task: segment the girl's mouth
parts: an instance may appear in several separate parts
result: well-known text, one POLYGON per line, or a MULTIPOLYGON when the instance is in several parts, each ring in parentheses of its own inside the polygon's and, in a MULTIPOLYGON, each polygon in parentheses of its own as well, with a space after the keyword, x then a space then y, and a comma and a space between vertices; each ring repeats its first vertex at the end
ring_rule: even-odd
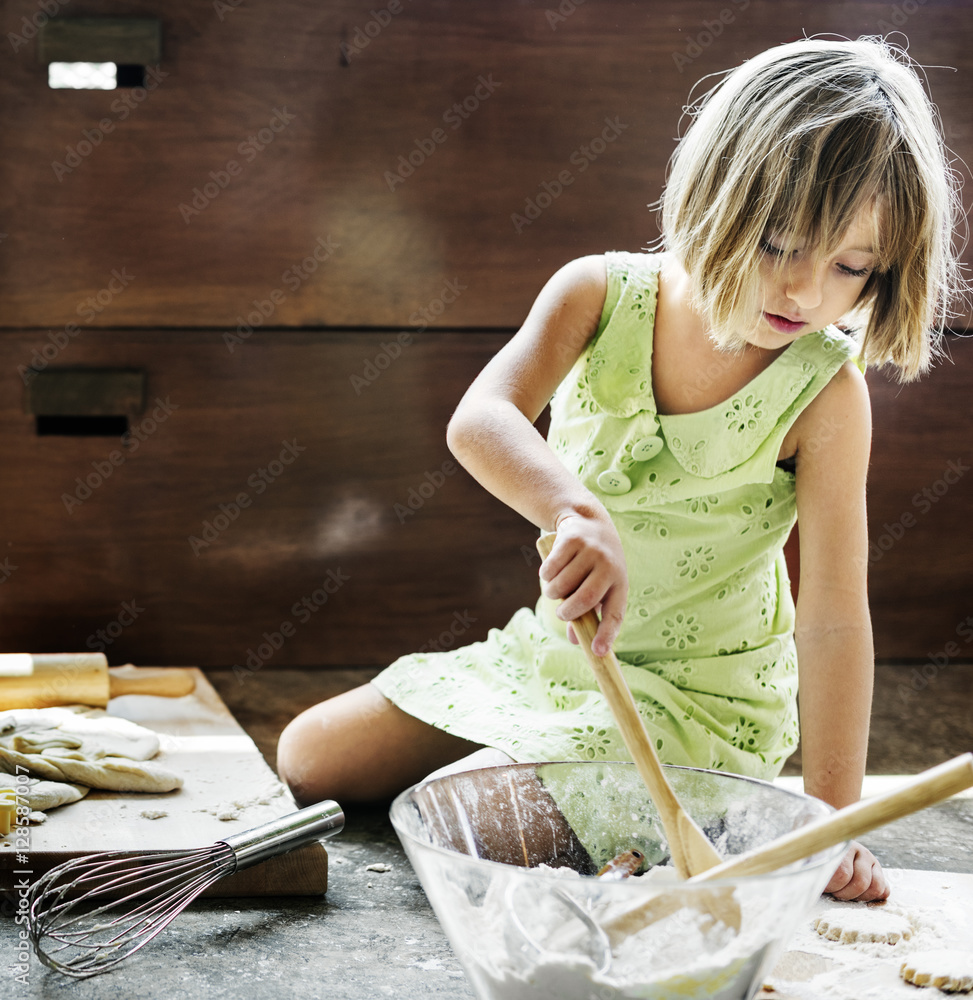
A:
POLYGON ((764 312, 763 315, 765 320, 773 329, 779 333, 788 335, 796 333, 806 325, 805 321, 797 321, 791 320, 781 315, 764 312))

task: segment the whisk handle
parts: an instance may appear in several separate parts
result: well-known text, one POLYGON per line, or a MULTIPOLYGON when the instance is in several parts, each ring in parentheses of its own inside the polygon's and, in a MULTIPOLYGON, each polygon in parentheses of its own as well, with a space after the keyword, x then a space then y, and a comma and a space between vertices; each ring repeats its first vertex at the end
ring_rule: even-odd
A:
POLYGON ((326 800, 235 835, 225 838, 221 842, 230 848, 236 860, 235 871, 242 870, 321 838, 339 833, 344 827, 345 817, 342 808, 334 800, 326 800))

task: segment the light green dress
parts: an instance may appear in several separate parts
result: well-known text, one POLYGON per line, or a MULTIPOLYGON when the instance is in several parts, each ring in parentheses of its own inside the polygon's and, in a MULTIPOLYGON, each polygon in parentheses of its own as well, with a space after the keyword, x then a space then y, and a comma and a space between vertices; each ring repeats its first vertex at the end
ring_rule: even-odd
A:
MULTIPOLYGON (((614 650, 662 761, 772 779, 795 748, 798 736, 794 609, 782 548, 796 520, 795 475, 776 464, 784 435, 800 413, 856 350, 855 343, 834 328, 801 336, 732 399, 698 412, 669 416, 657 414, 651 386, 652 343, 660 257, 646 254, 606 253, 608 292, 597 334, 552 399, 549 444, 564 463, 606 505, 618 528, 626 555, 630 586, 627 610, 614 650)), ((486 640, 453 651, 403 656, 374 679, 379 690, 407 713, 468 740, 501 749, 518 761, 630 759, 582 652, 568 640, 551 601, 541 597, 535 609, 520 609, 503 629, 492 629, 486 640)), ((699 373, 701 391, 713 373, 699 373)))

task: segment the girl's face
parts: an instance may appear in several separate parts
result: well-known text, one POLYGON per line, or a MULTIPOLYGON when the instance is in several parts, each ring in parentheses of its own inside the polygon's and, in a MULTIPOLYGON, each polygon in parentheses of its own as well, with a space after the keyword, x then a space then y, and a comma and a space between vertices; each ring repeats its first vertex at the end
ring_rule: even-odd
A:
POLYGON ((828 255, 796 245, 786 231, 767 231, 761 242, 760 276, 762 298, 761 315, 743 339, 754 346, 766 349, 779 349, 806 333, 817 331, 837 321, 855 306, 879 259, 872 246, 876 227, 873 213, 863 211, 849 228, 837 251, 828 255))

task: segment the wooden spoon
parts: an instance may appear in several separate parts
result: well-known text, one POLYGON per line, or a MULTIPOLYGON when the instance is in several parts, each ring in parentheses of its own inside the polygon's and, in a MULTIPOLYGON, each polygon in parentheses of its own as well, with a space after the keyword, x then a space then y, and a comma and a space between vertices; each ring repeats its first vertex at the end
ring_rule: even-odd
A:
MULTIPOLYGON (((721 864, 722 859, 706 836, 683 808, 666 778, 651 739, 638 712, 633 698, 613 653, 602 657, 594 654, 590 646, 600 622, 594 611, 589 611, 571 624, 588 659, 629 752, 657 810, 664 829, 675 869, 682 878, 689 878, 721 864)), ((537 541, 537 548, 544 560, 553 548, 555 534, 544 534, 537 541)))

